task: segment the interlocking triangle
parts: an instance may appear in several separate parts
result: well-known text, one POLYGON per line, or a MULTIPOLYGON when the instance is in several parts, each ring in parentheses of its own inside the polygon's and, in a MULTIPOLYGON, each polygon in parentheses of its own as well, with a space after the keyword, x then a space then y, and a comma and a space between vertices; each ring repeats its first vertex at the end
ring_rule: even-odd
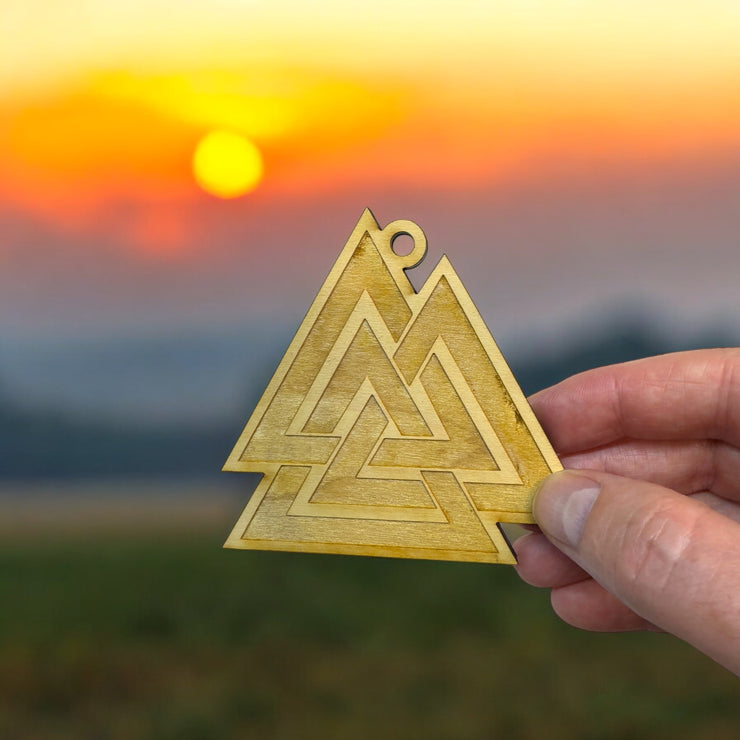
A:
POLYGON ((225 547, 487 562, 514 563, 515 558, 499 525, 505 522, 532 523, 532 496, 539 480, 562 467, 483 321, 447 258, 443 257, 418 293, 404 273, 421 262, 427 252, 426 237, 415 223, 397 220, 381 230, 370 210, 365 210, 318 294, 227 461, 223 470, 262 472, 263 477, 226 542, 225 547), (393 240, 402 233, 413 237, 414 249, 402 257, 393 250, 393 240))

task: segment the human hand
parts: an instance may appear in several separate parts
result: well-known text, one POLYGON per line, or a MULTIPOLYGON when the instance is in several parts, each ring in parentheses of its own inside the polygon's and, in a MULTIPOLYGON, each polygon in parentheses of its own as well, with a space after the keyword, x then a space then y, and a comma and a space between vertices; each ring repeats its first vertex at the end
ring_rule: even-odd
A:
POLYGON ((731 670, 740 675, 740 348, 676 353, 593 370, 572 377, 530 398, 533 408, 566 468, 575 468, 548 477, 535 498, 534 513, 542 532, 531 532, 515 543, 520 577, 532 585, 551 588, 551 604, 558 615, 573 626, 598 631, 660 629, 677 635, 731 670))

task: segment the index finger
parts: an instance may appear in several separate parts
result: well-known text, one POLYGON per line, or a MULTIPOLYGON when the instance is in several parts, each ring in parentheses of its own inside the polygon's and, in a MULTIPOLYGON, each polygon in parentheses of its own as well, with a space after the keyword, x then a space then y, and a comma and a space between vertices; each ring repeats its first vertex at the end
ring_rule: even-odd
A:
POLYGON ((590 370, 572 377, 531 397, 531 405, 557 452, 566 454, 590 449, 625 438, 648 440, 717 439, 736 445, 740 443, 740 348, 674 353, 590 370))

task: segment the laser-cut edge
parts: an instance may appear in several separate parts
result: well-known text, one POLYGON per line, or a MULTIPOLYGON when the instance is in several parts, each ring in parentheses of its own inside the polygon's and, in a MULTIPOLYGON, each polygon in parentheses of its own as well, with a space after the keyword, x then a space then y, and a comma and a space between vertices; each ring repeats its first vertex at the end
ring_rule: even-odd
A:
MULTIPOLYGON (((242 538, 267 491, 256 496, 263 483, 272 483, 283 463, 242 461, 240 457, 278 391, 290 368, 364 234, 369 234, 402 295, 412 310, 412 319, 426 302, 441 278, 445 278, 503 385, 505 391, 523 422, 527 432, 546 465, 553 472, 561 470, 562 466, 493 337, 446 255, 442 257, 417 294, 404 271, 418 265, 426 254, 426 240, 424 236, 423 256, 404 266, 404 259, 392 251, 393 234, 386 231, 397 224, 410 224, 423 233, 413 222, 394 222, 382 230, 370 209, 366 207, 316 296, 223 467, 223 471, 246 471, 263 473, 263 478, 251 497, 224 545, 231 548, 337 553, 377 556, 398 556, 399 551, 414 550, 412 557, 420 558, 509 563, 516 562, 505 532, 500 525, 505 522, 533 522, 533 517, 522 517, 526 512, 479 510, 462 484, 458 483, 469 505, 487 531, 497 552, 490 557, 469 550, 393 547, 349 543, 246 539, 242 538), (385 231, 388 239, 376 239, 385 231)), ((397 340, 399 346, 414 323, 411 318, 397 340)), ((419 248, 415 236, 414 252, 419 248)), ((403 228, 400 233, 410 233, 403 228)))

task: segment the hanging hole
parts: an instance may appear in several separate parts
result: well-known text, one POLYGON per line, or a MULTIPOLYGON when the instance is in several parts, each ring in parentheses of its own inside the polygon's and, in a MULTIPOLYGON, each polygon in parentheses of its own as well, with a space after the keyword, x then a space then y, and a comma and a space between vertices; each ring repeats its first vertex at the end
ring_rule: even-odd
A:
POLYGON ((406 270, 411 269, 421 263, 427 252, 427 240, 422 230, 414 222, 406 220, 397 220, 390 223, 374 237, 378 246, 384 253, 385 258, 391 260, 393 268, 406 270))
POLYGON ((402 231, 394 235, 391 240, 391 247, 393 252, 400 257, 405 257, 411 254, 415 247, 415 241, 412 235, 407 232, 402 231))

